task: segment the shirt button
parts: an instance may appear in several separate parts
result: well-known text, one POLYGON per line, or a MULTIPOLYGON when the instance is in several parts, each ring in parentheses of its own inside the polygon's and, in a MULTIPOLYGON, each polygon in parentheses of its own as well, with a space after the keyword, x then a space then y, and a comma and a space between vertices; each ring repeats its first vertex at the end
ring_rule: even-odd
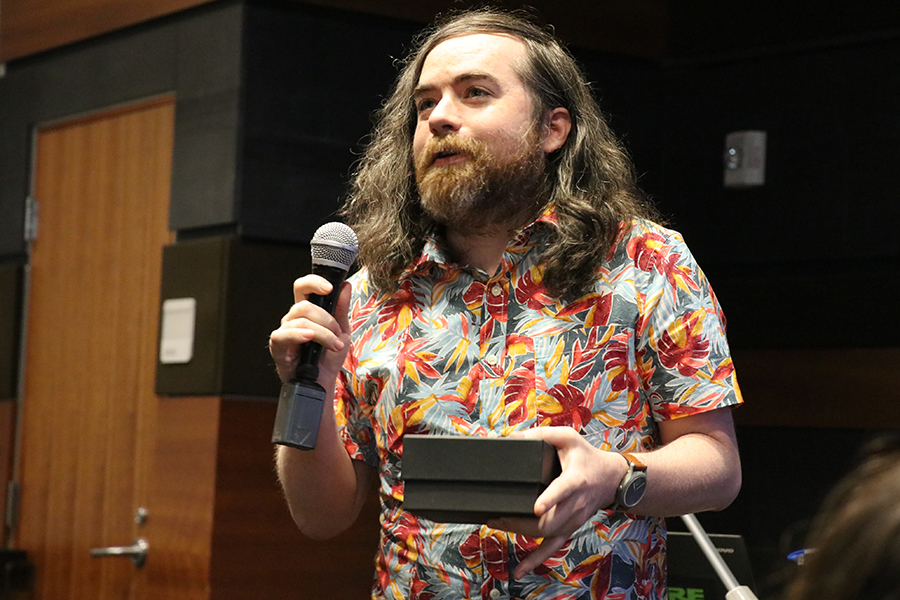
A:
POLYGON ((496 366, 498 362, 497 356, 491 355, 487 357, 486 356, 485 362, 491 366, 496 366))
POLYGON ((501 285, 499 284, 494 284, 491 289, 491 294, 495 297, 499 296, 501 295, 503 290, 501 285))
POLYGON ((500 598, 501 594, 500 590, 496 589, 492 589, 489 594, 489 595, 491 599, 496 600, 500 598))

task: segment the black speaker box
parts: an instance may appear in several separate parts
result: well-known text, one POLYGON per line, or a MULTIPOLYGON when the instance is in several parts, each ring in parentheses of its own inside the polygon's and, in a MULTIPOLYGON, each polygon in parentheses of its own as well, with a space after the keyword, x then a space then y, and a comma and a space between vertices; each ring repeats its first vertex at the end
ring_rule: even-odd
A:
POLYGON ((180 242, 164 247, 161 292, 161 301, 180 298, 193 298, 196 302, 193 352, 189 362, 165 365, 157 357, 156 392, 162 395, 203 395, 277 397, 281 386, 267 348, 269 334, 279 326, 281 318, 293 303, 293 280, 310 272, 310 254, 308 245, 292 245, 253 241, 230 236, 180 242))

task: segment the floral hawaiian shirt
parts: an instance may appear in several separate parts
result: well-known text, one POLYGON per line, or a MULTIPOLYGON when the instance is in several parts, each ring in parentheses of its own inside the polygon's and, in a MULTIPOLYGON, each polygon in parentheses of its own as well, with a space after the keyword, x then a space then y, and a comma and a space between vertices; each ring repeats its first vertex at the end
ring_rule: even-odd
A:
POLYGON ((643 220, 623 225, 591 291, 571 303, 554 300, 542 286, 538 259, 555 214, 550 210, 510 243, 495 275, 450 263, 436 243, 428 242, 419 260, 402 275, 398 292, 385 296, 370 286, 364 269, 352 277, 352 346, 338 382, 335 407, 343 441, 351 457, 374 466, 380 474, 381 545, 377 556, 373 598, 454 600, 466 598, 567 599, 571 598, 654 599, 665 598, 665 529, 663 519, 599 510, 556 555, 519 581, 511 576, 518 562, 539 545, 534 539, 477 525, 431 522, 403 510, 404 489, 401 474, 404 435, 413 433, 489 436, 540 426, 572 426, 599 449, 624 452, 648 451, 659 445, 657 422, 742 403, 724 331, 724 319, 710 286, 678 233, 643 220))

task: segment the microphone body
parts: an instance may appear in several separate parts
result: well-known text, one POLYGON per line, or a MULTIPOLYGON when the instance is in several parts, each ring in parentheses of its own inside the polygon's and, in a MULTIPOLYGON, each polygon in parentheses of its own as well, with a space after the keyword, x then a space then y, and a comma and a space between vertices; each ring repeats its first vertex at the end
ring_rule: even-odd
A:
MULTIPOLYGON (((319 265, 313 264, 312 273, 321 276, 330 282, 333 287, 330 293, 323 296, 312 294, 307 300, 311 303, 316 305, 333 314, 340 291, 348 270, 326 265, 319 265)), ((321 345, 315 342, 309 342, 301 346, 299 352, 299 361, 295 373, 294 380, 316 380, 318 376, 318 365, 323 349, 321 345)))
MULTIPOLYGON (((319 362, 323 348, 319 343, 309 342, 300 346, 298 361, 293 378, 282 385, 271 442, 304 450, 310 450, 315 448, 326 392, 317 382, 319 362)), ((312 256, 312 273, 323 277, 331 283, 333 288, 329 294, 322 296, 313 294, 306 299, 332 314, 343 283, 358 253, 358 243, 355 233, 347 226, 341 223, 328 223, 317 230, 311 242, 312 256)))

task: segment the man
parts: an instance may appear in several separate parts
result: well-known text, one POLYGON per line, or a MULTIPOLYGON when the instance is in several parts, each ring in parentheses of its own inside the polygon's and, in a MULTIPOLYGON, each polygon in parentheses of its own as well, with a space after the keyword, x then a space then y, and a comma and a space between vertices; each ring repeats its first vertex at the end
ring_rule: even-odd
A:
POLYGON ((313 340, 325 346, 318 382, 335 393, 335 412, 325 410, 315 451, 278 448, 277 467, 294 520, 307 535, 324 539, 351 525, 376 474, 380 482, 382 538, 372 598, 665 598, 665 516, 725 508, 740 490, 740 467, 729 407, 741 403, 716 299, 679 235, 654 224, 634 185, 630 164, 610 132, 576 64, 551 35, 514 15, 486 10, 465 13, 436 26, 413 52, 380 114, 373 139, 357 172, 345 214, 359 236, 361 269, 342 290, 335 318, 305 300, 309 294, 327 294, 331 285, 312 275, 295 281, 295 303, 269 341, 282 380, 292 375, 298 345, 313 340), (541 437, 558 448, 563 472, 535 502, 535 519, 502 519, 485 526, 434 523, 404 511, 401 469, 404 435, 411 433, 541 437), (617 488, 646 465, 647 492, 635 506, 626 506, 617 488))

